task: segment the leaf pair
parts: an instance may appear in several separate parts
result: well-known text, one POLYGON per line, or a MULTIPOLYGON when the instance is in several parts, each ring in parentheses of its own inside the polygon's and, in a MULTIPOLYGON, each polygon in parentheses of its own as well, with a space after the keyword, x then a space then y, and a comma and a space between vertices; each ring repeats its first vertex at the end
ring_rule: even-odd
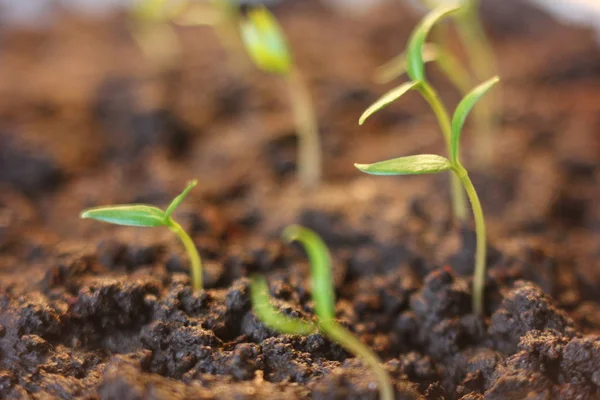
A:
MULTIPOLYGON (((450 160, 442 156, 426 154, 402 157, 371 164, 355 164, 356 168, 366 173, 377 175, 398 175, 421 174, 435 173, 451 169, 459 163, 459 153, 460 139, 463 127, 467 117, 474 106, 495 84, 499 82, 499 77, 494 77, 478 86, 470 92, 461 100, 454 113, 451 125, 451 147, 450 160)), ((400 90, 394 94, 402 92, 403 94, 419 83, 412 83, 412 86, 409 84, 402 85, 403 90, 400 90)))
POLYGON ((164 211, 154 206, 142 204, 132 204, 112 206, 105 206, 88 209, 81 213, 81 218, 86 218, 93 219, 118 225, 142 227, 151 227, 170 226, 170 216, 181 203, 192 189, 197 185, 197 179, 189 182, 187 186, 181 194, 176 197, 164 211))

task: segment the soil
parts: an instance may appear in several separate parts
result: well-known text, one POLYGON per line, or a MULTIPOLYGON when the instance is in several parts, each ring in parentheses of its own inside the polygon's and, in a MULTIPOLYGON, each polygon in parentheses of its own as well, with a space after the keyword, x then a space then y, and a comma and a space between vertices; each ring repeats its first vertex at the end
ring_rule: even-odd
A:
MULTIPOLYGON (((432 113, 416 94, 397 102, 358 128, 359 113, 388 88, 370 83, 374 68, 401 50, 418 17, 396 1, 359 16, 343 16, 312 2, 287 2, 275 7, 316 100, 324 150, 324 183, 314 194, 301 191, 294 177, 296 139, 281 80, 233 65, 210 28, 178 28, 184 51, 180 71, 167 77, 156 74, 132 41, 124 14, 94 21, 61 12, 56 23, 42 30, 4 29, 1 34, 0 97, 0 399, 377 399, 375 380, 363 363, 317 333, 307 337, 281 335, 266 328, 252 313, 248 295, 248 272, 259 270, 267 275, 274 304, 284 312, 310 318, 313 311, 307 283, 308 263, 300 248, 281 245, 278 236, 284 226, 296 222, 316 230, 332 249, 339 320, 380 355, 394 381, 397 399, 600 399, 600 184, 600 52, 591 32, 561 25, 516 1, 487 3, 483 13, 500 64, 503 100, 491 169, 471 171, 486 213, 490 246, 484 317, 471 313, 471 278, 474 241, 472 228, 456 229, 449 218, 446 175, 390 178, 363 176, 353 168, 353 162, 369 162, 410 154, 444 152, 432 113), (200 182, 174 216, 190 232, 206 264, 204 293, 190 291, 187 259, 178 241, 168 230, 118 227, 78 219, 79 210, 94 205, 141 202, 165 206, 192 177, 200 182)), ((459 97, 434 67, 427 73, 449 103, 459 97)), ((465 164, 469 168, 469 142, 477 132, 466 131, 465 164)))

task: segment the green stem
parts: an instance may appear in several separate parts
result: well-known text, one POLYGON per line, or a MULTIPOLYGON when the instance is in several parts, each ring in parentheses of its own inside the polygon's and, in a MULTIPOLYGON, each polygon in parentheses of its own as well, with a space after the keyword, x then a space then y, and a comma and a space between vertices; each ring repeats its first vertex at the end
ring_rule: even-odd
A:
POLYGON ((466 170, 458 161, 453 167, 454 175, 460 179, 470 201, 472 208, 475 222, 476 240, 475 265, 473 280, 473 309, 476 314, 482 314, 484 310, 483 298, 485 285, 486 269, 486 252, 487 248, 486 239, 486 231, 483 210, 479 198, 466 170))
MULTIPOLYGON (((451 134, 451 124, 449 115, 446 109, 434 88, 425 81, 416 87, 419 92, 429 104, 435 114, 446 143, 448 155, 451 155, 451 144, 450 140, 451 134)), ((453 214, 458 221, 465 221, 467 216, 466 201, 463 189, 462 189, 460 180, 455 175, 451 175, 450 186, 451 184, 451 193, 453 214)))
POLYGON ((322 168, 322 160, 320 140, 316 118, 311 98, 305 83, 299 71, 294 67, 287 76, 287 80, 292 104, 294 121, 296 126, 298 137, 298 173, 301 184, 306 188, 313 188, 317 186, 321 178, 322 168))
POLYGON ((190 271, 192 284, 193 289, 199 291, 203 288, 202 265, 200 257, 196 247, 191 238, 179 224, 169 217, 167 227, 177 235, 183 244, 187 252, 191 265, 190 271))
POLYGON ((378 356, 341 325, 332 319, 327 321, 319 321, 320 328, 329 338, 343 347, 351 353, 365 361, 374 373, 379 382, 379 391, 382 400, 394 400, 394 390, 391 381, 387 372, 383 366, 378 356))

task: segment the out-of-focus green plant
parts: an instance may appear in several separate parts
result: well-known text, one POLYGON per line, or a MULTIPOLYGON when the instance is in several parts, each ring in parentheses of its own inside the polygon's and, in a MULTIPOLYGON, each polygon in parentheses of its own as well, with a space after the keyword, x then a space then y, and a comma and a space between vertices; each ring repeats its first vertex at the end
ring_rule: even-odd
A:
MULTIPOLYGON (((451 154, 451 125, 449 115, 437 92, 428 82, 425 75, 424 47, 427 36, 436 23, 445 17, 459 10, 459 6, 440 6, 426 15, 413 31, 409 39, 404 59, 405 63, 405 70, 411 81, 402 84, 386 93, 366 110, 359 119, 360 126, 374 113, 402 96, 410 90, 415 90, 419 92, 433 110, 446 143, 448 154, 451 154)), ((460 181, 456 176, 452 175, 450 179, 451 187, 452 208, 454 217, 459 221, 465 221, 467 214, 466 200, 460 181)))
POLYGON ((376 175, 405 175, 428 174, 451 170, 464 188, 471 203, 475 223, 476 243, 475 264, 473 282, 473 308, 475 313, 480 314, 484 311, 483 300, 483 295, 485 283, 486 259, 486 234, 484 216, 479 198, 466 170, 460 162, 459 153, 460 138, 466 118, 476 103, 500 80, 497 76, 478 86, 465 96, 456 109, 451 122, 451 129, 449 158, 428 154, 408 156, 370 164, 355 164, 356 168, 366 173, 376 175))
POLYGON ((322 170, 322 160, 320 140, 316 118, 311 98, 308 89, 300 72, 294 64, 292 55, 281 27, 273 15, 264 7, 255 7, 248 10, 242 18, 241 27, 242 39, 246 50, 256 66, 264 72, 283 76, 286 80, 289 89, 298 139, 298 173, 300 182, 304 187, 313 188, 320 182, 322 170))
POLYGON ((316 233, 304 227, 293 225, 285 229, 282 236, 284 241, 288 243, 297 241, 302 244, 309 257, 311 273, 311 289, 317 322, 305 321, 298 318, 291 318, 280 313, 269 302, 269 292, 266 278, 259 276, 253 276, 251 283, 251 294, 253 309, 258 318, 268 327, 281 333, 303 335, 307 335, 318 331, 364 361, 371 369, 379 381, 379 389, 382 400, 394 400, 394 390, 388 374, 382 365, 377 355, 368 348, 351 333, 335 320, 334 304, 335 300, 332 277, 330 256, 326 245, 316 233))
POLYGON ((174 198, 165 211, 154 206, 142 204, 132 204, 96 207, 85 210, 81 213, 80 217, 86 219, 92 219, 119 225, 142 227, 167 227, 178 236, 185 248, 191 263, 190 271, 191 275, 192 287, 196 290, 202 290, 203 286, 202 279, 202 263, 196 247, 189 235, 184 230, 171 216, 172 214, 185 198, 193 187, 197 186, 197 181, 193 179, 187 186, 181 194, 174 198))

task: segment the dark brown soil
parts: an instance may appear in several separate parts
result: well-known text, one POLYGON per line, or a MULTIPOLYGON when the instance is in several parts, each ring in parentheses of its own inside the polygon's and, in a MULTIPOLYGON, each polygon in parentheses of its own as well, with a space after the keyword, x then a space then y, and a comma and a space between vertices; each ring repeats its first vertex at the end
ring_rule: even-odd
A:
MULTIPOLYGON (((325 155, 325 182, 313 195, 300 191, 294 178, 296 144, 287 102, 278 79, 232 67, 210 28, 179 29, 185 51, 181 72, 159 80, 131 40, 123 14, 96 23, 62 13, 58 23, 44 31, 3 30, 0 77, 0 398, 13 399, 377 399, 375 380, 361 362, 318 334, 305 337, 279 335, 258 322, 249 303, 247 273, 259 269, 268 275, 272 297, 283 312, 311 318, 307 260, 298 248, 283 246, 277 238, 283 226, 298 222, 319 232, 332 250, 339 320, 380 355, 393 378, 398 399, 600 399, 600 193, 600 53, 591 32, 565 27, 515 1, 486 5, 485 19, 501 64, 503 107, 494 148, 496 158, 492 170, 472 172, 487 215, 490 243, 485 317, 471 314, 472 230, 455 230, 449 218, 446 176, 380 178, 361 175, 351 165, 410 154, 444 152, 432 114, 417 94, 405 97, 359 128, 356 122, 361 111, 387 89, 370 83, 373 68, 400 51, 417 18, 400 5, 389 4, 360 17, 343 17, 313 2, 289 2, 276 8, 316 99, 325 155), (144 202, 163 206, 193 177, 201 183, 175 215, 193 237, 206 264, 206 291, 198 296, 190 291, 186 256, 171 232, 110 226, 78 219, 79 210, 93 205, 144 202)), ((459 97, 433 67, 429 75, 450 103, 459 97)))

